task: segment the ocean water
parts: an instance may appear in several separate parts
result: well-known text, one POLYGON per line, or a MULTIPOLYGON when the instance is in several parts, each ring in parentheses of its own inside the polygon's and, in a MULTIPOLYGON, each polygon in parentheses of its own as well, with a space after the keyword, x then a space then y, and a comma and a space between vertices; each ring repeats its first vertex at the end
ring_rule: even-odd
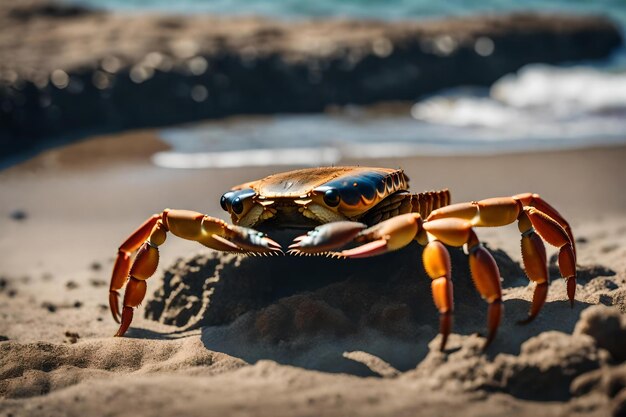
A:
POLYGON ((578 148, 592 146, 626 144, 626 54, 620 52, 615 58, 600 65, 578 65, 559 67, 537 64, 526 66, 516 73, 506 75, 488 88, 465 87, 443 91, 411 104, 389 108, 349 106, 324 113, 297 115, 280 114, 271 116, 239 117, 221 121, 210 121, 165 129, 160 132, 161 138, 172 146, 172 150, 154 155, 153 161, 156 165, 169 168, 207 168, 274 165, 320 165, 337 164, 346 159, 365 161, 371 158, 432 155, 486 154, 578 148))
POLYGON ((419 19, 446 16, 456 16, 496 12, 506 12, 518 10, 561 11, 576 13, 602 13, 626 23, 626 0, 486 0, 478 1, 456 0, 435 1, 429 0, 317 0, 313 1, 293 0, 116 0, 72 0, 72 2, 106 9, 130 11, 142 11, 151 10, 184 13, 206 12, 229 15, 257 15, 288 19, 294 19, 316 17, 342 17, 396 20, 401 19, 419 19))
MULTIPOLYGON (((505 76, 488 88, 464 87, 443 91, 415 102, 390 109, 347 106, 327 113, 234 118, 224 121, 209 121, 161 130, 160 135, 173 149, 156 155, 152 159, 159 166, 171 168, 194 168, 263 165, 315 165, 339 163, 347 158, 365 161, 370 158, 442 154, 481 154, 569 148, 626 143, 626 50, 622 49, 606 60, 599 62, 585 62, 556 66, 533 64, 505 76)), ((340 17, 395 20, 420 19, 527 10, 584 14, 592 13, 607 15, 626 29, 626 0, 485 0, 481 1, 451 0, 437 2, 429 0, 319 0, 312 2, 293 0, 75 0, 71 2, 126 12, 162 11, 180 13, 206 12, 227 15, 258 15, 290 20, 307 18, 340 17)))

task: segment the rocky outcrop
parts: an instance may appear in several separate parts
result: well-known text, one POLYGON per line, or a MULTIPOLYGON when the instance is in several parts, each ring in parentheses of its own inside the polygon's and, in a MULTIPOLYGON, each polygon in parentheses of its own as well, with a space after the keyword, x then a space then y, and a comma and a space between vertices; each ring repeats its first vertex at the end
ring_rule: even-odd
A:
POLYGON ((419 22, 330 21, 280 22, 249 18, 220 18, 208 16, 120 15, 66 6, 20 2, 19 6, 9 3, 0 6, 0 145, 4 155, 31 147, 44 138, 96 130, 107 131, 146 126, 156 126, 244 113, 305 112, 322 111, 327 105, 353 103, 362 104, 385 100, 411 100, 443 88, 467 84, 486 85, 526 64, 536 62, 552 63, 605 57, 622 42, 619 29, 607 18, 552 15, 519 14, 419 22))

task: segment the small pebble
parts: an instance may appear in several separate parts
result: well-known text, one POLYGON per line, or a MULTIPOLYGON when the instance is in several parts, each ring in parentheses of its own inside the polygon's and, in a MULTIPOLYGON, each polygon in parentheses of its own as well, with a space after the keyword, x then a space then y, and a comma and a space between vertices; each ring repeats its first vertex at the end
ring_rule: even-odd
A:
POLYGON ((66 288, 70 290, 72 290, 78 288, 79 286, 76 282, 69 280, 66 284, 66 288))
POLYGON ((83 304, 81 301, 75 301, 73 305, 74 308, 81 308, 83 304))
POLYGON ((52 313, 56 312, 57 308, 55 305, 49 302, 44 302, 43 304, 42 302, 42 307, 47 309, 48 311, 52 313))
POLYGON ((17 209, 10 213, 10 218, 16 221, 23 221, 27 219, 28 215, 26 211, 19 209, 17 209))
POLYGON ((77 342, 80 337, 79 333, 67 331, 65 333, 65 337, 67 338, 66 342, 73 344, 77 342))
POLYGON ((99 279, 94 278, 89 281, 92 286, 95 287, 101 287, 106 285, 107 283, 106 281, 99 279))
POLYGON ((607 245, 600 248, 600 251, 603 253, 609 253, 619 248, 619 245, 615 244, 610 244, 612 245, 607 245))
POLYGON ((43 308, 47 309, 48 311, 53 313, 57 311, 57 306, 49 302, 43 302, 41 306, 43 308))
POLYGON ((90 268, 95 271, 98 271, 102 269, 102 264, 96 261, 95 261, 91 263, 90 268))

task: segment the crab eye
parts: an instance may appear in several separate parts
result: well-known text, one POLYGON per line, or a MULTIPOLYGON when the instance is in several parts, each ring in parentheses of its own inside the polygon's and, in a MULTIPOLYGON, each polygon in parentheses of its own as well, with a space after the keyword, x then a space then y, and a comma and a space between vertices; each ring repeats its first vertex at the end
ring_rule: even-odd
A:
POLYGON ((228 211, 228 209, 227 202, 228 200, 225 193, 221 198, 220 200, 220 204, 222 208, 224 211, 228 211))
POLYGON ((335 207, 339 205, 340 201, 340 197, 339 192, 335 189, 330 189, 324 193, 324 202, 330 207, 335 207))
POLYGON ((232 209, 236 214, 240 214, 243 212, 244 206, 240 198, 238 197, 234 199, 231 204, 232 209))

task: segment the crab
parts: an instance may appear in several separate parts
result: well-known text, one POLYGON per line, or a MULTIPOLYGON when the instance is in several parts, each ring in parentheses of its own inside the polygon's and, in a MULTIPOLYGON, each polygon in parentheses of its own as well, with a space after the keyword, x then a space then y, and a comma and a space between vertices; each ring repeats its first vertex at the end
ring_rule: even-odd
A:
POLYGON ((528 316, 520 323, 528 323, 536 317, 546 300, 549 282, 544 241, 559 249, 558 262, 562 277, 566 280, 567 296, 573 307, 576 287, 576 252, 573 234, 567 220, 537 194, 527 193, 450 205, 450 194, 447 189, 418 193, 409 193, 409 179, 401 169, 375 168, 353 166, 312 168, 280 173, 234 187, 220 198, 221 207, 230 214, 233 224, 201 213, 186 210, 168 209, 152 216, 134 231, 119 247, 111 278, 109 302, 113 317, 120 325, 115 336, 124 336, 132 321, 134 308, 138 307, 146 294, 146 280, 154 274, 159 260, 158 248, 165 242, 167 231, 183 239, 195 241, 213 250, 258 255, 323 255, 345 258, 360 258, 376 256, 400 249, 414 241, 424 246, 422 260, 426 273, 430 277, 433 299, 440 316, 440 350, 444 350, 451 330, 454 305, 450 255, 446 246, 464 247, 468 255, 472 279, 476 289, 488 305, 486 347, 493 341, 503 312, 500 274, 494 258, 482 245, 475 232, 475 228, 503 226, 517 221, 521 236, 521 249, 526 275, 535 284, 533 297, 528 316), (307 229, 307 233, 297 236, 286 250, 266 234, 252 227, 262 227, 270 232, 286 228, 307 229), (119 307, 119 291, 126 285, 121 314, 119 307))

